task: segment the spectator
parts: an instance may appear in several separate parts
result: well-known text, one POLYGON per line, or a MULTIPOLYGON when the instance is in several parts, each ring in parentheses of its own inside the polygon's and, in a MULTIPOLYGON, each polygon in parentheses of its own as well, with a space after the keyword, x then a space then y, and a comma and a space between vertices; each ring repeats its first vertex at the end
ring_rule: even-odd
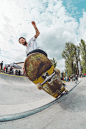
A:
POLYGON ((18 71, 19 77, 21 75, 21 71, 19 69, 19 73, 18 71))
POLYGON ((19 75, 19 73, 17 69, 15 72, 15 75, 19 75))
POLYGON ((76 75, 75 78, 75 83, 77 84, 78 79, 78 75, 76 75))
POLYGON ((6 69, 6 68, 5 66, 4 69, 4 73, 6 69))
POLYGON ((17 75, 17 69, 15 72, 15 75, 17 75))
POLYGON ((26 76, 26 73, 24 67, 23 68, 23 76, 26 76))
POLYGON ((10 74, 13 74, 13 69, 14 68, 10 67, 10 74))
POLYGON ((3 68, 3 60, 1 63, 1 71, 3 68))
POLYGON ((18 69, 17 71, 17 75, 19 75, 18 69))
POLYGON ((6 73, 8 73, 8 66, 6 66, 6 73))
POLYGON ((80 74, 81 79, 82 78, 82 74, 80 74))

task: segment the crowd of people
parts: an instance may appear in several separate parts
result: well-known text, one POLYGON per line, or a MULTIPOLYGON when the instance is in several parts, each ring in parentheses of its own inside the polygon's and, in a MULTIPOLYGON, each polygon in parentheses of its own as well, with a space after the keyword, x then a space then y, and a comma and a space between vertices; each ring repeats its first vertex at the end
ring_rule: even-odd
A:
POLYGON ((14 69, 16 68, 5 66, 3 68, 3 60, 0 64, 0 72, 5 72, 3 73, 14 75, 25 76, 25 74, 24 70, 14 69))
MULTIPOLYGON (((26 74, 24 70, 24 67, 23 70, 16 69, 12 67, 4 66, 3 68, 3 60, 0 64, 0 72, 2 72, 13 75, 26 76, 26 74)), ((69 82, 70 80, 75 81, 76 84, 78 80, 78 77, 82 77, 84 75, 80 74, 81 75, 75 74, 77 75, 73 74, 72 76, 66 77, 61 77, 61 80, 64 81, 69 82)))
POLYGON ((67 82, 72 81, 74 81, 76 84, 78 80, 78 77, 82 77, 82 74, 78 75, 80 74, 74 74, 71 76, 67 77, 63 77, 60 79, 67 82))

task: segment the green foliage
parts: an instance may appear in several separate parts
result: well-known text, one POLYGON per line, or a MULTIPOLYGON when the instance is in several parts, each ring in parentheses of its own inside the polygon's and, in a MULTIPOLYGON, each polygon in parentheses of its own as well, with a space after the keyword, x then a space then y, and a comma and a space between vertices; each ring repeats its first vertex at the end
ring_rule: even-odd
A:
POLYGON ((78 71, 78 61, 80 61, 80 50, 79 46, 77 46, 72 43, 66 43, 65 48, 63 51, 62 56, 65 60, 65 66, 67 73, 68 77, 69 76, 73 74, 76 74, 78 71))
POLYGON ((82 73, 86 73, 86 45, 85 41, 81 39, 81 42, 79 43, 81 56, 82 61, 81 59, 81 64, 83 71, 82 69, 82 73))
POLYGON ((57 64, 57 63, 54 58, 49 60, 52 62, 52 63, 54 67, 55 68, 57 64))

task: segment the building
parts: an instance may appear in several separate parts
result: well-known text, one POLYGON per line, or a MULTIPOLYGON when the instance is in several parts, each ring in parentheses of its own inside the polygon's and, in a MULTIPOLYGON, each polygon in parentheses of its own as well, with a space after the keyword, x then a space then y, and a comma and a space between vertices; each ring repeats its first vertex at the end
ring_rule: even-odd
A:
POLYGON ((5 67, 8 67, 8 73, 10 73, 10 69, 12 66, 13 70, 12 70, 15 75, 23 75, 24 71, 24 62, 17 62, 19 63, 12 62, 14 63, 6 64, 5 63, 5 67))
POLYGON ((14 65, 13 70, 16 75, 16 73, 15 72, 20 70, 21 71, 21 75, 23 75, 24 69, 24 62, 17 62, 19 63, 15 63, 16 65, 16 68, 15 66, 15 65, 14 65), (17 66, 21 67, 22 68, 18 68, 17 66))

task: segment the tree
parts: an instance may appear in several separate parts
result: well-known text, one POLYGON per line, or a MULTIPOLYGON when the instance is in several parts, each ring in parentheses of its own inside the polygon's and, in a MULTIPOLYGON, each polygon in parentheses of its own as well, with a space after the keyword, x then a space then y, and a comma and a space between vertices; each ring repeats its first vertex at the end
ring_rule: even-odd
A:
POLYGON ((73 68, 74 57, 75 51, 75 45, 72 43, 66 43, 65 48, 65 50, 63 50, 62 56, 65 60, 65 67, 68 75, 69 77, 72 73, 73 74, 74 71, 73 68))
POLYGON ((65 49, 62 54, 62 56, 65 60, 65 66, 68 76, 70 76, 72 74, 77 74, 78 72, 78 63, 80 60, 80 47, 76 45, 75 45, 72 43, 66 43, 65 48, 65 49))
POLYGON ((57 63, 54 58, 49 60, 52 62, 52 63, 54 67, 55 68, 57 64, 57 63))
POLYGON ((76 65, 77 73, 79 73, 78 70, 79 72, 78 63, 80 60, 80 48, 77 44, 77 46, 75 46, 75 50, 74 54, 75 60, 76 65))
POLYGON ((81 39, 81 41, 79 45, 80 45, 81 58, 82 71, 82 73, 86 73, 86 47, 85 49, 86 46, 85 41, 81 39))
POLYGON ((83 69, 82 73, 86 73, 86 44, 84 40, 82 38, 80 44, 79 42, 81 56, 81 61, 82 69, 83 69))

